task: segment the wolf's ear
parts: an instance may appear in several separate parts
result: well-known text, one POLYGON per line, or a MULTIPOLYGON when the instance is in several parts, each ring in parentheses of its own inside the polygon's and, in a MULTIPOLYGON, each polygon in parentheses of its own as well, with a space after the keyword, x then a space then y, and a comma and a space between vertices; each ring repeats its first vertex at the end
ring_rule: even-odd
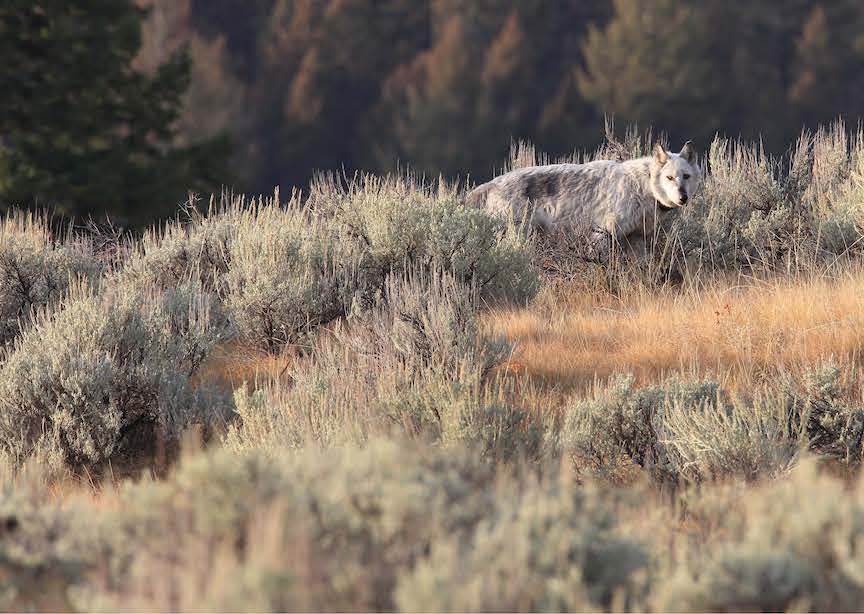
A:
POLYGON ((668 160, 668 155, 662 145, 658 141, 653 148, 653 155, 656 162, 661 165, 665 165, 668 160))
POLYGON ((694 147, 692 141, 687 141, 683 146, 679 154, 681 158, 685 159, 688 163, 692 165, 696 162, 696 152, 694 147))

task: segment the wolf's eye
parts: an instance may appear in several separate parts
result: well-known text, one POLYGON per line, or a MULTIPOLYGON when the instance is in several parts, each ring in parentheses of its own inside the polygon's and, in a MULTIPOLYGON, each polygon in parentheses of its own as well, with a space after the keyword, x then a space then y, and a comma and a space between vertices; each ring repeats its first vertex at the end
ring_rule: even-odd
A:
POLYGON ((683 177, 685 180, 690 179, 691 175, 689 174, 684 174, 683 177))
POLYGON ((674 176, 667 176, 667 179, 671 181, 674 181, 675 180, 674 176))

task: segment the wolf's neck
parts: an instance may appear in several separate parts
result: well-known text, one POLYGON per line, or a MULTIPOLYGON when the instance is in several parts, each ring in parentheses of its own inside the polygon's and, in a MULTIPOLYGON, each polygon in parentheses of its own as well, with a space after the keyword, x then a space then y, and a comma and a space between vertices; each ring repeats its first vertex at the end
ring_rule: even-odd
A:
POLYGON ((632 171, 644 176, 650 178, 652 158, 650 157, 643 157, 639 158, 636 158, 622 163, 630 167, 632 171))
POLYGON ((638 182, 640 194, 640 199, 646 204, 660 204, 659 210, 664 210, 666 206, 662 204, 662 196, 655 193, 654 187, 651 175, 652 156, 631 159, 623 163, 629 166, 634 174, 638 175, 642 179, 638 182))

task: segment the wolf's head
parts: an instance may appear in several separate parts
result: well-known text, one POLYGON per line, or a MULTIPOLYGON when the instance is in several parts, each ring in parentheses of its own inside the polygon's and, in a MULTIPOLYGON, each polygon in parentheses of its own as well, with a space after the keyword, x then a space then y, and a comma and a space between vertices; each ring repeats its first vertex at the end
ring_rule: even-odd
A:
POLYGON ((667 152, 658 142, 655 146, 650 171, 650 180, 651 190, 660 205, 668 209, 680 207, 687 204, 698 191, 701 186, 701 173, 696 157, 696 153, 692 143, 688 141, 678 154, 667 152))

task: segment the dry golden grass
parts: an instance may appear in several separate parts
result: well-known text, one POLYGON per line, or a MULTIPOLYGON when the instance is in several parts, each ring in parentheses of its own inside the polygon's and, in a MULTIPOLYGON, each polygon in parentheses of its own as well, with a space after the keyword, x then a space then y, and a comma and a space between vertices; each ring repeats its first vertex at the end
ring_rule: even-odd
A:
POLYGON ((600 294, 576 283, 554 292, 548 292, 527 309, 490 312, 484 320, 491 332, 503 334, 518 344, 510 369, 545 383, 583 391, 597 380, 619 372, 632 372, 640 383, 651 382, 673 372, 714 376, 730 389, 746 391, 783 371, 797 372, 831 355, 849 369, 861 364, 864 344, 864 271, 855 271, 833 280, 822 277, 792 279, 715 281, 703 288, 653 290, 635 288, 620 295, 600 294))
POLYGON ((216 347, 196 375, 196 382, 204 381, 214 383, 229 391, 240 387, 245 383, 252 385, 258 382, 277 380, 283 375, 294 354, 287 352, 278 355, 270 354, 259 348, 238 342, 230 342, 216 347))

